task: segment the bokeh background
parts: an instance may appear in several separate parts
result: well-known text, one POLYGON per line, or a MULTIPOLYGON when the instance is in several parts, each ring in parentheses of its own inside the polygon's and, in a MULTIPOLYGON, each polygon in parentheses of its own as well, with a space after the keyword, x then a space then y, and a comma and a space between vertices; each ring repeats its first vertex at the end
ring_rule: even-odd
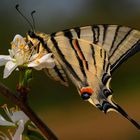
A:
MULTIPOLYGON (((21 11, 25 14, 27 18, 31 19, 30 14, 32 10, 37 10, 35 17, 37 30, 48 33, 50 33, 69 28, 88 25, 99 24, 119 24, 132 27, 140 30, 140 0, 69 0, 30 0, 0 0, 0 54, 8 54, 7 50, 10 46, 10 43, 16 34, 20 34, 24 36, 30 28, 26 22, 17 12, 14 7, 17 3, 20 4, 21 11)), ((48 125, 54 132, 60 140, 109 140, 140 140, 140 132, 130 123, 120 115, 112 112, 106 115, 90 105, 89 103, 82 101, 77 92, 75 87, 70 83, 69 88, 64 87, 46 77, 44 73, 34 71, 34 78, 31 85, 32 89, 29 98, 30 104, 35 111, 48 125)), ((112 83, 111 85, 114 91, 114 100, 118 103, 134 118, 140 122, 140 58, 140 53, 138 53, 131 58, 118 69, 113 75, 112 83)), ((17 80, 18 80, 17 74, 15 71, 8 79, 2 80, 3 68, 0 68, 0 80, 13 90, 15 90, 17 80)), ((0 105, 8 101, 1 97, 0 98, 0 105)))

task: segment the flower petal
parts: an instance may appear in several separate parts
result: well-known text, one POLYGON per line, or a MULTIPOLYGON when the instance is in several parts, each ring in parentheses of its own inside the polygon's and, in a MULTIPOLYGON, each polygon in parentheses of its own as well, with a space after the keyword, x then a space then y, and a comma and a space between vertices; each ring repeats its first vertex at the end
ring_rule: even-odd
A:
POLYGON ((9 60, 13 60, 12 59, 9 55, 0 55, 0 66, 2 66, 6 64, 9 60))
MULTIPOLYGON (((45 68, 53 68, 55 65, 54 59, 51 57, 53 55, 50 53, 45 55, 39 59, 40 65, 40 67, 45 68)), ((39 68, 39 65, 38 66, 39 68)))
POLYGON ((35 54, 34 54, 30 57, 30 61, 34 61, 38 56, 40 54, 37 53, 35 54))
POLYGON ((25 124, 29 119, 23 111, 15 111, 17 112, 12 112, 13 114, 11 116, 11 120, 15 123, 21 120, 23 120, 25 124))
POLYGON ((11 58, 13 58, 15 54, 14 53, 12 49, 9 49, 8 51, 10 55, 11 58))
MULTIPOLYGON (((16 56, 17 54, 18 52, 19 54, 19 50, 22 51, 20 50, 22 47, 22 50, 24 46, 25 47, 27 43, 26 43, 24 39, 21 35, 18 34, 16 35, 15 36, 11 44, 12 44, 11 48, 12 48, 10 53, 11 55, 12 57, 12 55, 16 56)), ((21 53, 21 52, 20 51, 20 53, 21 53)))
POLYGON ((12 139, 13 140, 22 140, 22 134, 24 130, 24 124, 25 124, 23 120, 20 120, 18 123, 18 127, 12 139))
POLYGON ((4 117, 0 115, 0 125, 3 126, 15 126, 15 124, 6 120, 4 119, 6 118, 2 118, 4 117))
POLYGON ((36 67, 38 64, 34 61, 31 62, 26 66, 31 67, 36 67))
POLYGON ((41 63, 46 62, 54 62, 54 59, 52 57, 52 53, 48 53, 50 54, 47 54, 40 58, 40 61, 41 63))
POLYGON ((26 43, 24 39, 21 35, 17 34, 17 36, 16 34, 12 42, 13 44, 14 42, 14 45, 18 47, 18 46, 22 44, 25 45, 26 43))
POLYGON ((53 55, 50 53, 48 54, 47 54, 43 56, 39 59, 37 59, 28 64, 28 67, 32 67, 37 70, 40 70, 44 68, 53 68, 55 65, 54 59, 51 57, 53 55))
POLYGON ((3 78, 7 78, 17 66, 17 64, 11 61, 8 61, 5 66, 4 73, 4 74, 3 78))
MULTIPOLYGON (((29 120, 28 116, 22 111, 9 110, 7 107, 6 103, 4 106, 3 104, 3 108, 9 118, 13 123, 14 124, 15 124, 21 120, 25 123, 29 120)), ((0 114, 0 121, 3 120, 1 121, 5 121, 5 120, 0 114)))

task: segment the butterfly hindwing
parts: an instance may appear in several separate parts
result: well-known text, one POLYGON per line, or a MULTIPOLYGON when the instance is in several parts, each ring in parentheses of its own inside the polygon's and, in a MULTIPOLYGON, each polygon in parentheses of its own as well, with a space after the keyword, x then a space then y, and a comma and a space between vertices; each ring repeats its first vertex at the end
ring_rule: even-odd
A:
POLYGON ((55 60, 55 67, 51 69, 44 69, 44 71, 49 77, 55 81, 60 82, 62 85, 67 86, 68 86, 68 82, 67 77, 63 69, 63 67, 59 64, 57 60, 55 60))

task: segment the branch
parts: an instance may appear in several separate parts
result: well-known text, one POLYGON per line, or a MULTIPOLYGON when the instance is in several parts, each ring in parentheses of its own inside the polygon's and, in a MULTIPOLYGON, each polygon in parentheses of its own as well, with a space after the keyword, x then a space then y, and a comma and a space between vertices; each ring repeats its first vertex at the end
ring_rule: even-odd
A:
POLYGON ((17 105, 30 119, 38 128, 48 140, 58 140, 58 139, 46 124, 43 122, 42 121, 29 106, 28 104, 18 97, 8 88, 0 82, 0 94, 6 98, 10 101, 17 105))

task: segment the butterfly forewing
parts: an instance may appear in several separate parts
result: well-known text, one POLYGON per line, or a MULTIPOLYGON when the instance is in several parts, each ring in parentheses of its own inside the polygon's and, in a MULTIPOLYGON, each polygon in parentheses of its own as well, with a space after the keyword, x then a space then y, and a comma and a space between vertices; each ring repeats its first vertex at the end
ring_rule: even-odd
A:
POLYGON ((89 42, 90 43, 96 44, 105 49, 108 54, 110 63, 111 65, 111 72, 115 70, 121 63, 129 57, 136 53, 136 52, 140 50, 140 46, 139 42, 140 36, 140 32, 131 28, 118 25, 92 25, 94 26, 89 26, 71 29, 59 32, 52 35, 59 36, 66 36, 69 38, 76 39, 78 38, 89 42))

